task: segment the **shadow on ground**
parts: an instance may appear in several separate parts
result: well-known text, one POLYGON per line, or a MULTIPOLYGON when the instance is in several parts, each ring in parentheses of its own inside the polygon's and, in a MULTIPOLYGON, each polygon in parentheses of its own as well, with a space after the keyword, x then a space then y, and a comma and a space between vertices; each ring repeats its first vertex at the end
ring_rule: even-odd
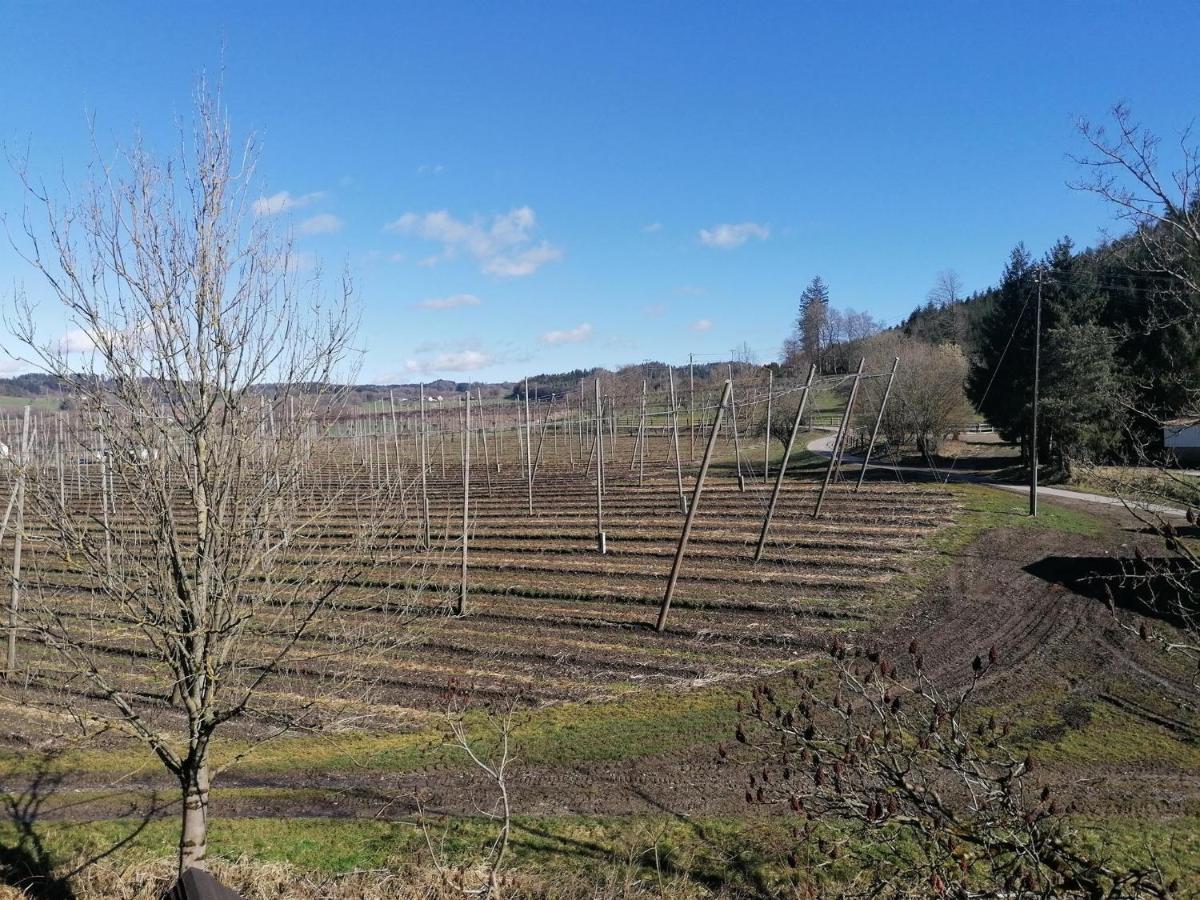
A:
POLYGON ((0 833, 0 885, 13 887, 32 900, 76 900, 70 882, 84 869, 105 858, 136 839, 149 823, 166 808, 154 794, 144 810, 133 807, 124 811, 126 817, 138 816, 138 823, 126 836, 112 845, 99 850, 67 871, 47 845, 39 825, 47 816, 62 816, 73 807, 90 801, 63 801, 58 792, 67 774, 58 764, 61 755, 56 752, 30 753, 37 758, 34 770, 20 788, 0 788, 0 807, 9 827, 0 833))
POLYGON ((1160 620, 1177 627, 1200 614, 1200 574, 1192 570, 1186 561, 1175 558, 1141 558, 1049 556, 1025 567, 1025 571, 1049 583, 1061 585, 1078 594, 1130 612, 1160 620))

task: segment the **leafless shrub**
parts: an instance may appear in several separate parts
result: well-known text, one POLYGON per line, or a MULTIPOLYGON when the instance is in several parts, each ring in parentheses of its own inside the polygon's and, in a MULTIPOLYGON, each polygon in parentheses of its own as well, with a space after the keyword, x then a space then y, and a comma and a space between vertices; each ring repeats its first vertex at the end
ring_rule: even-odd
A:
POLYGON ((978 721, 971 702, 982 680, 999 663, 996 649, 974 659, 968 685, 959 691, 942 688, 927 674, 920 646, 912 644, 903 672, 885 655, 838 642, 831 646, 833 674, 819 678, 796 671, 790 687, 757 686, 737 728, 736 741, 752 748, 755 768, 746 787, 747 803, 774 805, 796 820, 794 848, 787 854, 799 891, 815 897, 823 884, 836 883, 835 892, 844 897, 976 896, 1081 897, 1169 896, 1155 873, 1109 866, 1082 849, 1067 817, 1071 805, 1039 782, 1037 760, 1012 746, 1008 725, 991 718, 978 721))

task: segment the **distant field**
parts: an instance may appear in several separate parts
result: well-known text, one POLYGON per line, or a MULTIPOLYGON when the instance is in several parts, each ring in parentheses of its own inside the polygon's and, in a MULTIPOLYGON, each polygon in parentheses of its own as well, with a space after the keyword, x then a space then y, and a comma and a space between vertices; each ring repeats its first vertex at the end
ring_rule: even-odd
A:
POLYGON ((20 409, 29 405, 33 410, 50 411, 57 410, 61 402, 60 398, 53 396, 29 397, 20 397, 0 394, 0 409, 5 410, 20 409))

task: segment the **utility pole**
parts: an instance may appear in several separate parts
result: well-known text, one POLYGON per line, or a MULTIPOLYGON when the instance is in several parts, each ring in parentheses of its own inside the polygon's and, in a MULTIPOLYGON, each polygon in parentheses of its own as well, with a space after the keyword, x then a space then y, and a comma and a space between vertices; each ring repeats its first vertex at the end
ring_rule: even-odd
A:
POLYGON ((1036 274, 1037 288, 1035 323, 1035 336, 1031 435, 1030 454, 1030 476, 1029 515, 1035 518, 1038 514, 1038 416, 1040 377, 1040 341, 1043 273, 1039 266, 1036 274))

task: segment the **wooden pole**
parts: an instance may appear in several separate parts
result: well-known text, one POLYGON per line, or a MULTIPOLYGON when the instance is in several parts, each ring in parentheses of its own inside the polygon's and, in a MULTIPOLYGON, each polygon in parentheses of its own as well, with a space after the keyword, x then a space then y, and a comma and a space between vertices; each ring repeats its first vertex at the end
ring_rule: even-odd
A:
POLYGON ((641 488, 644 482, 645 454, 645 449, 647 437, 646 430, 646 413, 647 391, 647 381, 643 379, 642 389, 641 410, 639 430, 639 478, 638 483, 641 488))
POLYGON ((420 478, 423 515, 423 545, 426 550, 432 546, 429 501, 427 486, 427 447, 426 398, 424 384, 421 384, 420 419, 420 478))
POLYGON ((830 483, 841 452, 843 440, 850 420, 859 382, 865 362, 865 358, 860 358, 860 362, 855 375, 855 379, 851 391, 834 444, 829 462, 813 514, 813 518, 818 518, 820 514, 828 487, 830 483))
POLYGON ((668 366, 670 398, 672 417, 672 428, 673 444, 676 467, 677 480, 681 513, 686 514, 688 509, 687 499, 684 490, 682 476, 682 469, 679 445, 678 411, 673 376, 673 369, 668 366))
POLYGON ((479 414, 480 424, 480 432, 482 441, 485 463, 485 472, 487 479, 488 495, 491 496, 493 490, 487 434, 486 420, 484 415, 481 388, 477 386, 477 406, 479 414))
POLYGON ((668 613, 681 569, 692 527, 703 489, 705 478, 718 437, 725 406, 729 401, 732 389, 732 381, 726 381, 696 482, 691 501, 681 534, 672 566, 666 590, 660 609, 655 630, 661 633, 665 628, 668 613))
POLYGON ((735 462, 739 491, 745 492, 745 481, 742 469, 740 449, 740 440, 738 430, 736 400, 732 387, 733 383, 732 361, 729 365, 730 403, 730 422, 732 430, 735 450, 735 462))
POLYGON ((769 478, 769 464, 771 444, 771 424, 773 405, 773 370, 769 370, 768 392, 767 401, 764 440, 764 481, 769 478))
POLYGON ((695 462, 695 394, 694 371, 694 355, 689 353, 689 417, 690 461, 695 462))
POLYGON ((524 427, 528 502, 528 513, 531 517, 534 513, 533 498, 533 465, 530 426, 529 383, 526 376, 524 391, 525 429, 524 427))
POLYGON ((877 436, 880 429, 883 416, 892 388, 895 376, 897 372, 900 358, 896 357, 888 380, 866 452, 855 489, 856 493, 862 486, 877 436))
POLYGON ((796 413, 786 446, 781 466, 778 472, 766 515, 763 522, 755 554, 755 562, 761 558, 775 509, 779 499, 794 443, 798 433, 804 411, 816 373, 816 365, 812 364, 801 394, 796 413))
POLYGON ((29 429, 30 407, 24 406, 22 434, 16 486, 16 516, 14 524, 14 545, 11 584, 11 595, 8 619, 7 650, 4 677, 7 682, 16 676, 17 654, 16 640, 18 618, 20 606, 22 550, 23 546, 25 487, 29 458, 29 429))
POLYGON ((597 432, 595 445, 597 449, 596 503, 597 519, 597 536, 598 552, 602 555, 606 553, 606 538, 603 526, 603 501, 604 479, 602 411, 599 378, 595 379, 595 396, 596 424, 597 432))
POLYGON ((465 403, 464 410, 465 421, 462 437, 463 472, 463 504, 462 527, 461 579, 457 613, 460 616, 465 615, 468 589, 468 543, 469 521, 470 473, 470 394, 469 389, 464 398, 465 403))

